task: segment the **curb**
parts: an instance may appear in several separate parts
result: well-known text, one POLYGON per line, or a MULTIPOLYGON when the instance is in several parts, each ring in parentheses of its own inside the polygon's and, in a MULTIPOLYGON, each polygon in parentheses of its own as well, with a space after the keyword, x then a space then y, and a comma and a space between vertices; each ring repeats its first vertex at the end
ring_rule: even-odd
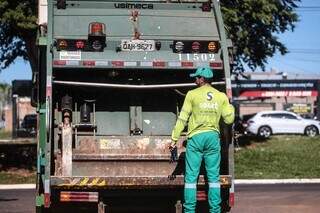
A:
POLYGON ((233 182, 235 182, 235 184, 247 185, 262 184, 320 184, 320 179, 237 179, 233 182))
POLYGON ((19 189, 35 189, 36 187, 36 185, 34 184, 0 184, 0 190, 4 190, 19 189))
MULTIPOLYGON (((237 185, 257 185, 262 184, 260 185, 277 184, 320 184, 320 179, 256 179, 252 180, 248 179, 237 179, 233 182, 237 185)), ((0 183, 0 190, 4 190, 21 189, 35 189, 37 185, 33 184, 5 184, 1 185, 0 183)))

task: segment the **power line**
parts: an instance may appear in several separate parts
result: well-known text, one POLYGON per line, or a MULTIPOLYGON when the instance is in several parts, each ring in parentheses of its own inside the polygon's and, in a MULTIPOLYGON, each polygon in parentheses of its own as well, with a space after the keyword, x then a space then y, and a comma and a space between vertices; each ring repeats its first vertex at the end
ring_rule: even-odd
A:
POLYGON ((298 7, 296 8, 298 9, 300 8, 305 9, 320 9, 320 6, 300 6, 298 7))
POLYGON ((289 53, 302 54, 312 54, 316 55, 320 54, 320 49, 289 49, 289 53))
POLYGON ((287 58, 286 60, 294 61, 305 62, 316 63, 320 63, 320 60, 316 60, 301 58, 287 58))
POLYGON ((283 64, 287 66, 295 69, 296 71, 301 72, 301 71, 305 73, 316 74, 318 74, 318 70, 306 70, 305 67, 303 68, 299 66, 297 66, 294 64, 288 63, 283 61, 287 61, 286 59, 274 58, 272 59, 278 62, 278 63, 283 64))

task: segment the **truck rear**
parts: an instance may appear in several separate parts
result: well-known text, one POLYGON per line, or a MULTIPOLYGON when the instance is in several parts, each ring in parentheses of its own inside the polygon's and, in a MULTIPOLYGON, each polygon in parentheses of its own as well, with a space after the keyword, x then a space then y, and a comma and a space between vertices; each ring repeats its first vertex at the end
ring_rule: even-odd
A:
MULTIPOLYGON (((182 212, 185 139, 179 140, 177 161, 173 161, 169 152, 170 136, 187 91, 196 87, 189 75, 199 66, 209 66, 215 70, 214 87, 228 94, 231 100, 229 45, 226 38, 218 1, 177 2, 173 1, 96 1, 82 0, 74 1, 40 1, 39 34, 39 66, 35 76, 35 88, 39 113, 37 191, 37 212, 176 212, 182 212)), ((233 180, 233 142, 231 128, 221 123, 222 142, 221 181, 222 208, 224 212, 229 211, 234 199, 233 180)), ((198 212, 205 212, 207 208, 207 186, 205 174, 202 170, 198 183, 198 212)))

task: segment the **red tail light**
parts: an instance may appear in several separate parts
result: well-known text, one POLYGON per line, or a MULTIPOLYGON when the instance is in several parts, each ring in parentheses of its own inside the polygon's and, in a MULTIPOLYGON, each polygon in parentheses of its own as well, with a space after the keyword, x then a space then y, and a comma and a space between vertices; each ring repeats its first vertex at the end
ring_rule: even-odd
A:
POLYGON ((235 196, 234 192, 232 192, 230 193, 229 202, 231 207, 233 207, 235 203, 235 196))
POLYGON ((206 201, 208 197, 207 198, 207 194, 206 191, 197 191, 197 200, 200 201, 206 201))
POLYGON ((44 206, 45 208, 49 208, 51 203, 50 194, 49 193, 45 193, 44 196, 44 206))
POLYGON ((204 2, 206 3, 203 3, 201 7, 203 12, 210 12, 212 7, 211 8, 211 4, 208 2, 204 2))
POLYGON ((193 52, 199 52, 200 48, 200 46, 201 46, 199 42, 196 41, 192 43, 192 47, 191 47, 193 52))
POLYGON ((94 23, 90 23, 89 26, 89 35, 94 36, 105 36, 105 25, 102 23, 96 22, 92 22, 94 23))
POLYGON ((84 49, 85 44, 84 41, 76 41, 76 48, 79 49, 84 49))

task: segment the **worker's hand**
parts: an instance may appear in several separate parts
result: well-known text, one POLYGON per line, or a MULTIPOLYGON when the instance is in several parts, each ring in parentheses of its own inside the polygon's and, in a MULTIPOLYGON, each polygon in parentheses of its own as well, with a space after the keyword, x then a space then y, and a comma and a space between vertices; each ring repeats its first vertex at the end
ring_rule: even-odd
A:
POLYGON ((171 155, 170 159, 170 163, 177 162, 178 160, 178 153, 176 143, 176 141, 172 141, 169 147, 169 148, 171 155))
POLYGON ((169 144, 169 149, 170 151, 174 150, 177 146, 176 145, 177 142, 176 141, 172 141, 170 145, 169 144))

